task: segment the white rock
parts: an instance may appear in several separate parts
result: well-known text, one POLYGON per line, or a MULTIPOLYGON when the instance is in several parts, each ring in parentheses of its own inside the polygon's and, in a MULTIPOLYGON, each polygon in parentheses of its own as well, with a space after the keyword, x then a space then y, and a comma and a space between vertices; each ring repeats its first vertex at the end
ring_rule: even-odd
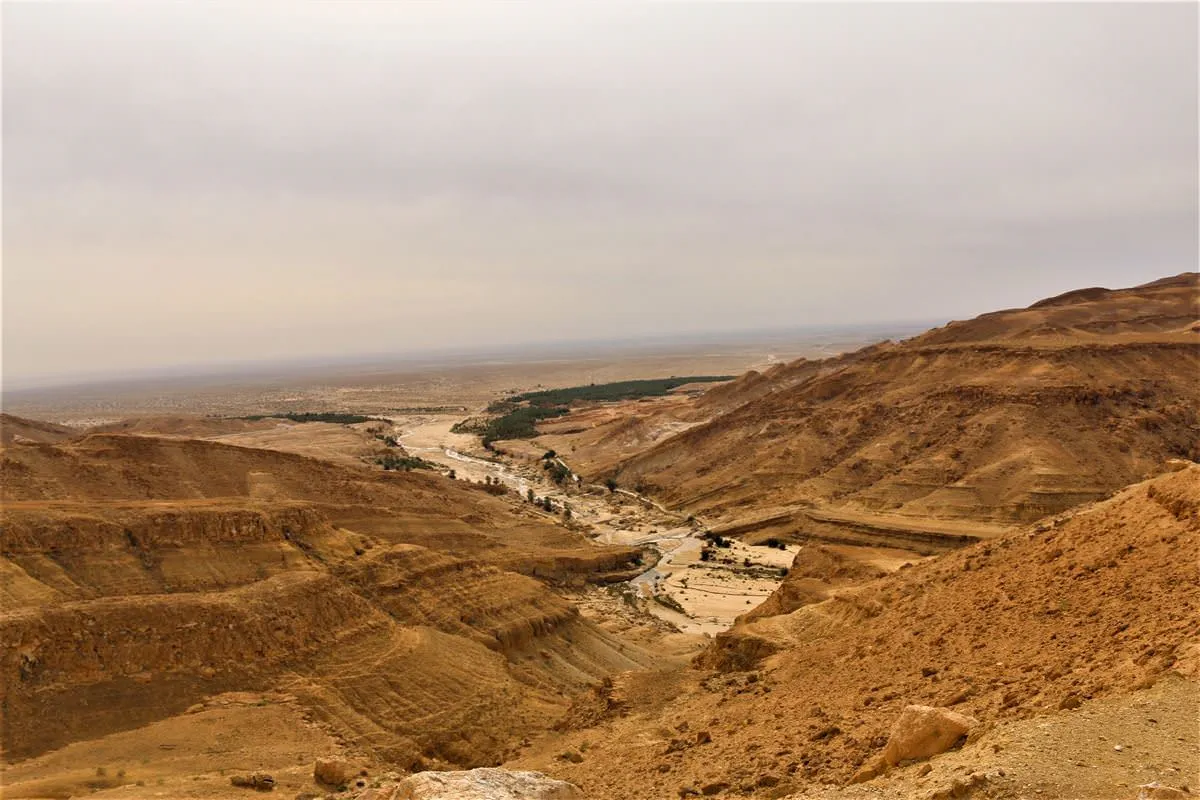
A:
POLYGON ((497 768, 480 768, 467 771, 417 773, 400 781, 390 796, 396 800, 583 800, 583 794, 575 785, 551 778, 541 773, 526 771, 513 771, 497 768))
POLYGON ((1190 795, 1179 789, 1155 782, 1139 786, 1139 793, 1136 800, 1186 800, 1190 795))

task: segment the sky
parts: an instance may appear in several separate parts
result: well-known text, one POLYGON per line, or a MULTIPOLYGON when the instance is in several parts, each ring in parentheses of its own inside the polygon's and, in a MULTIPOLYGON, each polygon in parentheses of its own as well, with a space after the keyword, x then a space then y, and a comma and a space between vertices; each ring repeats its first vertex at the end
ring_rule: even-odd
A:
POLYGON ((963 318, 1085 286, 1128 286, 1197 267, 1197 4, 885 4, 153 3, 98 4, 46 2, 3 6, 3 376, 9 387, 79 375, 194 365, 798 326, 963 318))

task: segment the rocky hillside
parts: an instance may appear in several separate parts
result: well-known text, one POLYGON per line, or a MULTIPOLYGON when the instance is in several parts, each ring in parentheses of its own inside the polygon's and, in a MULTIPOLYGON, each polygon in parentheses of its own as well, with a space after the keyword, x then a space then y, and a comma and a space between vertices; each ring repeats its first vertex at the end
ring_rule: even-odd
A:
POLYGON ((3 412, 0 416, 0 443, 8 445, 18 442, 39 442, 46 443, 63 441, 75 437, 78 433, 67 427, 43 421, 28 419, 3 412))
MULTIPOLYGON (((1091 289, 949 325, 900 343, 887 343, 823 361, 799 361, 713 389, 711 404, 734 405, 740 391, 745 401, 626 460, 613 472, 620 485, 640 487, 667 503, 721 521, 756 513, 813 507, 857 514, 863 519, 946 519, 1008 524, 1027 522, 1094 499, 1158 471, 1168 458, 1200 458, 1200 329, 1197 325, 1200 282, 1194 272, 1120 291, 1091 289)), ((804 520, 796 520, 792 532, 803 533, 804 520)))
MULTIPOLYGON (((700 794, 777 797, 827 784, 845 784, 883 752, 892 726, 911 704, 945 708, 975 721, 971 741, 988 754, 1018 746, 991 730, 1022 728, 1024 736, 1060 722, 1022 723, 1080 708, 1127 707, 1134 720, 1106 730, 1098 748, 1110 759, 1145 726, 1182 719, 1157 752, 1139 754, 1116 773, 1087 774, 1088 793, 1067 796, 1076 765, 1057 755, 1065 740, 1040 753, 1037 778, 990 775, 990 789, 967 784, 944 797, 1081 796, 1103 798, 1135 797, 1131 777, 1187 783, 1197 761, 1194 718, 1171 710, 1185 696, 1194 714, 1200 650, 1195 621, 1200 614, 1195 568, 1200 549, 1200 467, 1194 466, 1128 488, 1109 499, 1001 538, 979 543, 816 602, 796 604, 794 587, 782 586, 769 616, 757 615, 719 638, 691 672, 673 680, 631 675, 604 691, 603 721, 515 761, 513 767, 540 769, 580 785, 590 798, 670 797, 700 794), (1165 681, 1172 699, 1160 709, 1148 694, 1137 709, 1121 699, 1165 681), (586 750, 577 763, 553 755, 573 748, 586 750), (1178 763, 1167 751, 1184 753, 1190 763, 1178 763), (1177 692, 1171 680, 1185 680, 1177 692)), ((847 796, 932 796, 929 786, 910 795, 877 790, 847 796)), ((900 769, 909 778, 926 774, 919 765, 900 769)))
POLYGON ((198 441, 117 435, 95 435, 56 444, 17 443, 2 450, 5 498, 0 546, 0 702, 5 758, 24 759, 67 745, 169 720, 214 696, 234 692, 287 692, 306 714, 356 751, 399 766, 494 764, 524 736, 550 726, 565 709, 567 694, 614 672, 650 664, 647 656, 586 622, 540 579, 566 583, 605 579, 632 568, 638 550, 596 546, 532 511, 523 512, 484 491, 435 475, 347 468, 294 455, 198 441))
POLYGON ((0 478, 7 511, 28 513, 97 508, 109 503, 142 503, 144 508, 201 507, 208 500, 266 503, 302 503, 321 512, 333 525, 382 542, 419 544, 461 557, 479 560, 557 581, 575 581, 575 576, 628 570, 640 553, 629 548, 598 548, 534 510, 514 506, 473 486, 421 470, 385 472, 367 468, 353 468, 285 452, 233 446, 209 441, 110 434, 96 434, 56 445, 21 445, 0 452, 0 478))

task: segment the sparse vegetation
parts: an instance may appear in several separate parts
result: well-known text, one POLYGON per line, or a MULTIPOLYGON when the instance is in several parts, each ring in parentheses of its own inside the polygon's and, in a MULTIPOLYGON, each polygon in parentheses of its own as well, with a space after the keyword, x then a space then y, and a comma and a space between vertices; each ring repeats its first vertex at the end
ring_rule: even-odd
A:
POLYGON ((563 407, 535 405, 518 407, 487 422, 482 433, 483 443, 488 446, 495 440, 531 438, 537 435, 536 423, 541 420, 562 416, 568 414, 568 409, 563 407))
MULTIPOLYGON (((536 423, 542 420, 563 416, 569 413, 569 405, 576 402, 600 402, 626 400, 665 395, 677 387, 690 383, 730 380, 732 376, 690 376, 660 379, 638 380, 545 390, 517 394, 490 404, 486 411, 494 416, 489 420, 470 418, 457 423, 451 430, 457 433, 476 433, 482 436, 484 446, 489 447, 494 440, 532 438, 537 435, 536 423)), ((551 451, 542 457, 549 460, 556 455, 551 451)))
POLYGON ((454 424, 451 428, 451 433, 462 434, 474 434, 478 435, 483 434, 486 430, 488 422, 487 418, 476 417, 472 417, 460 421, 454 424))
POLYGON ((619 597, 625 604, 633 608, 637 608, 639 604, 637 590, 628 583, 620 583, 607 585, 605 589, 609 594, 615 597, 619 597))
POLYGON ((559 462, 555 461, 546 461, 544 464, 551 480, 556 484, 561 485, 571 478, 571 471, 559 462))
POLYGON ((684 615, 688 615, 686 610, 679 602, 669 595, 661 594, 655 594, 653 597, 654 601, 667 608, 684 615))
POLYGON ((715 547, 724 548, 730 548, 732 544, 731 540, 709 531, 704 533, 704 539, 715 547))
POLYGON ((281 419, 287 419, 294 422, 324 422, 340 424, 355 424, 372 421, 389 422, 381 418, 342 412, 282 412, 277 413, 258 415, 251 415, 235 418, 251 421, 276 418, 281 419))
POLYGON ((427 461, 418 457, 410 456, 401 456, 390 453, 375 458, 375 463, 383 467, 384 470, 399 470, 408 471, 414 469, 434 469, 434 465, 427 461))
POLYGON ((528 392, 513 396, 504 401, 509 403, 530 402, 541 404, 568 404, 576 401, 597 402, 626 400, 665 395, 674 389, 689 383, 704 383, 730 380, 735 376, 684 376, 656 379, 634 380, 528 392))

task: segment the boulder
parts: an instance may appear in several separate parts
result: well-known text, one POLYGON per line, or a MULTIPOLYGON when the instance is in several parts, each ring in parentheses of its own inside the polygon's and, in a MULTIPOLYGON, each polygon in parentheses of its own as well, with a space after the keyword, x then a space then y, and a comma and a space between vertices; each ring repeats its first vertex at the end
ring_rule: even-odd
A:
POLYGON ((890 767, 908 760, 923 760, 951 749, 959 740, 964 739, 978 723, 974 718, 943 708, 915 705, 906 707, 892 729, 882 757, 890 767))
POLYGON ((242 788, 249 788, 258 791, 272 791, 275 787, 275 781, 271 775, 263 773, 253 773, 249 775, 242 775, 232 776, 230 780, 231 785, 242 788))
POLYGON ((1173 670, 1179 674, 1192 680, 1200 680, 1200 641, 1189 641, 1181 644, 1174 650, 1175 660, 1172 666, 1173 670))
POLYGON ((1139 786, 1139 792, 1137 796, 1137 800, 1188 800, 1192 796, 1183 790, 1156 782, 1153 782, 1139 786))
POLYGON ((346 760, 335 757, 319 758, 315 761, 313 773, 314 780, 318 783, 326 786, 335 787, 343 786, 350 782, 352 778, 358 774, 358 770, 346 760))
POLYGON ((975 719, 948 709, 917 705, 911 705, 906 707, 893 726, 883 753, 863 766, 851 779, 852 783, 864 782, 873 778, 902 762, 924 760, 948 750, 964 739, 978 723, 975 719))
POLYGON ((437 772, 423 772, 407 777, 396 784, 395 789, 389 796, 395 800, 583 800, 583 794, 575 785, 551 778, 541 773, 528 771, 512 771, 499 768, 480 768, 467 771, 437 772))

